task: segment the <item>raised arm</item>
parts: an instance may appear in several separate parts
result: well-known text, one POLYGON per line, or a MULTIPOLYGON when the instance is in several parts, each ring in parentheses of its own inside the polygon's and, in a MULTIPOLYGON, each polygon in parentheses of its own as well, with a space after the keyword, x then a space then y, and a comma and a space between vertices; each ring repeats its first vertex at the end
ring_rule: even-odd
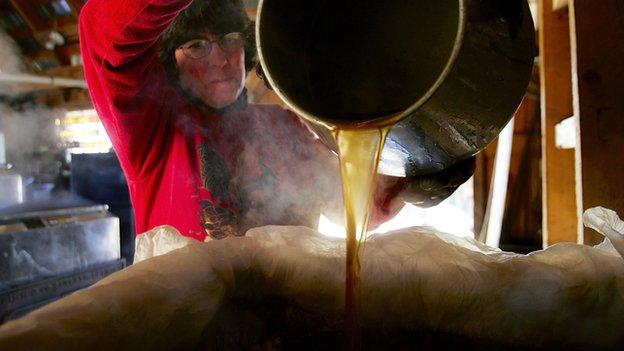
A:
POLYGON ((139 178, 158 164, 171 129, 170 119, 165 104, 168 100, 168 84, 166 74, 157 57, 159 37, 181 11, 190 4, 193 0, 89 0, 83 8, 80 15, 80 39, 86 78, 93 103, 106 128, 127 176, 131 179, 139 178))

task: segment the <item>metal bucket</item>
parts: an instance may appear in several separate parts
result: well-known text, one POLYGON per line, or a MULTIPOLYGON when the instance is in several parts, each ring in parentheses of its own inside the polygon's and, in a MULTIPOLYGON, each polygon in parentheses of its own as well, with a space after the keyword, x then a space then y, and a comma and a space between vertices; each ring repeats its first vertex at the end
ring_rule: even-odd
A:
POLYGON ((493 140, 512 117, 522 99, 529 81, 535 54, 535 33, 528 5, 525 0, 363 0, 359 1, 331 0, 304 1, 296 0, 262 0, 259 5, 256 32, 261 64, 266 78, 280 97, 297 113, 308 120, 328 143, 333 143, 329 131, 333 127, 348 128, 389 125, 396 122, 387 139, 380 167, 383 173, 404 176, 417 176, 442 170, 477 153, 493 140))

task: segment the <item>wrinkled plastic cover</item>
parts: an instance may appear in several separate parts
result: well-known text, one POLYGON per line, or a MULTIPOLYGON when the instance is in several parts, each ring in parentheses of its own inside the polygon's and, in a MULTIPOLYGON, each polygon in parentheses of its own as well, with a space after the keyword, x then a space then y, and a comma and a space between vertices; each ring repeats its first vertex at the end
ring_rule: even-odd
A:
POLYGON ((193 239, 185 236, 182 236, 178 230, 171 226, 165 226, 167 225, 157 227, 147 232, 137 236, 135 242, 135 251, 133 263, 137 263, 149 258, 156 257, 186 246, 193 242, 193 239))
POLYGON ((598 246, 615 249, 624 259, 624 221, 621 220, 615 211, 602 207, 594 207, 585 211, 583 215, 583 221, 585 226, 595 230, 606 237, 605 241, 598 246))
MULTIPOLYGON (((279 300, 314 314, 328 316, 323 325, 328 328, 340 328, 340 322, 331 323, 332 316, 341 316, 344 291, 344 240, 325 238, 310 228, 269 226, 250 230, 245 237, 203 243, 191 242, 166 254, 147 259, 112 275, 92 286, 0 327, 0 349, 15 348, 56 350, 85 349, 133 350, 140 349, 187 349, 202 345, 207 349, 219 348, 219 339, 237 338, 239 344, 247 342, 256 346, 269 322, 264 316, 285 305, 248 311, 244 307, 279 300), (246 316, 236 320, 235 328, 227 329, 227 318, 246 316)), ((473 240, 458 238, 426 228, 408 228, 386 235, 373 237, 367 242, 363 260, 362 285, 364 324, 367 330, 390 330, 394 328, 413 330, 429 329, 464 335, 477 339, 534 345, 563 345, 619 348, 624 345, 624 260, 614 251, 573 244, 561 244, 527 255, 513 254, 490 248, 473 240)), ((174 230, 158 228, 165 235, 176 235, 174 230)), ((289 317, 296 324, 297 318, 289 317)))

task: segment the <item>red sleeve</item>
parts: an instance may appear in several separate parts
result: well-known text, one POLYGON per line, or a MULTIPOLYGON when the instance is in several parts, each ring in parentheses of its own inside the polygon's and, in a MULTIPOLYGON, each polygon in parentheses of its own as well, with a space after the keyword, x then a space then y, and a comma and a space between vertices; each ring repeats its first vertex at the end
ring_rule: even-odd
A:
POLYGON ((158 166, 169 136, 172 131, 166 104, 171 94, 164 69, 158 60, 157 55, 159 37, 175 18, 177 14, 188 6, 193 0, 89 0, 82 9, 79 20, 79 33, 84 64, 85 76, 93 103, 110 137, 127 176, 132 180, 140 178, 152 169, 158 166))

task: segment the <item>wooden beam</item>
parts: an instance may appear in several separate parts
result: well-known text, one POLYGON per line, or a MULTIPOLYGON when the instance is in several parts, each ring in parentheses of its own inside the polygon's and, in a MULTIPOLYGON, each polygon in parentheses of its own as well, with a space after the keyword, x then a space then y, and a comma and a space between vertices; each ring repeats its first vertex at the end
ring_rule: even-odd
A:
POLYGON ((83 66, 61 66, 41 71, 39 74, 43 76, 51 76, 63 78, 78 79, 84 79, 84 73, 83 66))
POLYGON ((47 29, 47 23, 43 20, 39 14, 36 4, 31 1, 19 0, 9 0, 9 1, 22 17, 34 33, 47 29))
MULTIPOLYGON (((595 0, 570 0, 570 20, 572 51, 572 63, 574 106, 575 115, 579 116, 580 129, 577 156, 580 165, 577 169, 577 180, 579 195, 579 211, 595 206, 601 206, 610 208, 624 216, 624 158, 622 154, 624 150, 624 99, 621 94, 624 89, 624 4, 621 0, 601 0, 598 5, 595 0)), ((588 229, 581 234, 585 244, 593 245, 603 240, 602 236, 588 229)))
POLYGON ((541 0, 540 5, 540 29, 539 33, 541 96, 542 134, 542 208, 543 246, 547 247, 559 242, 578 242, 578 228, 577 205, 575 193, 575 150, 566 150, 557 148, 555 144, 555 125, 573 114, 571 72, 571 57, 569 23, 568 11, 552 11, 553 0, 541 0))

